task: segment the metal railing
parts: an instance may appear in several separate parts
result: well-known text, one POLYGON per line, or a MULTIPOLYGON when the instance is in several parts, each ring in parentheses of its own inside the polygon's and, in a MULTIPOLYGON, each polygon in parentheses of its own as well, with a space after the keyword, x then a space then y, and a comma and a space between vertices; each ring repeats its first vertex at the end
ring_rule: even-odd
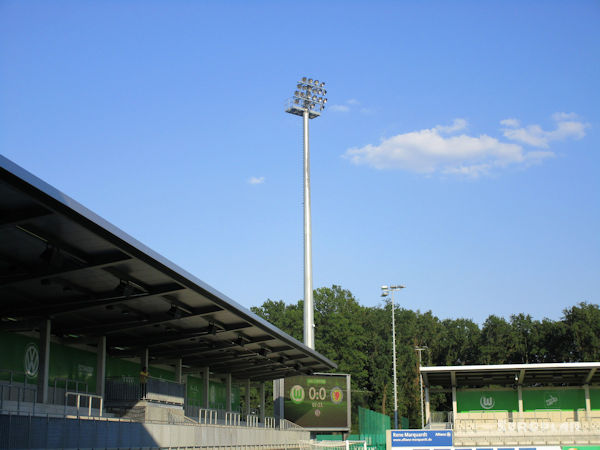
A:
POLYGON ((251 414, 246 416, 246 426, 249 427, 258 427, 259 425, 259 418, 257 415, 251 414))
POLYGON ((274 417, 265 417, 264 427, 267 428, 275 428, 275 424, 276 422, 274 417))
POLYGON ((32 385, 19 386, 10 384, 0 384, 0 410, 5 409, 5 401, 17 401, 17 411, 21 412, 21 403, 32 404, 32 412, 35 413, 35 406, 37 402, 37 387, 32 385), (12 400, 15 389, 17 393, 16 400, 12 400), (30 395, 31 401, 25 397, 28 392, 30 395), (5 393, 7 397, 5 400, 5 393))
MULTIPOLYGON (((22 383, 25 385, 28 385, 28 377, 26 373, 10 369, 0 368, 0 374, 8 373, 8 378, 6 379, 11 385, 15 382, 19 382, 20 383, 22 381, 16 381, 15 379, 15 375, 18 375, 17 379, 18 378, 22 378, 23 379, 22 383)), ((4 379, 4 377, 0 375, 0 381, 4 379)))
POLYGON ((114 377, 106 380, 105 389, 105 397, 107 402, 136 402, 140 400, 145 400, 162 403, 166 403, 180 405, 184 405, 185 388, 185 384, 168 381, 156 378, 148 377, 145 383, 137 382, 131 377, 114 377))
POLYGON ((201 424, 209 424, 216 425, 218 420, 217 411, 218 410, 208 409, 200 409, 198 415, 198 422, 201 424))
POLYGON ((88 393, 88 383, 77 380, 66 378, 54 378, 53 400, 52 403, 56 404, 57 402, 56 400, 58 389, 63 389, 67 392, 82 392, 79 388, 80 384, 85 387, 85 393, 88 393), (60 384, 64 384, 64 386, 59 386, 59 382, 63 382, 60 384), (70 390, 69 387, 70 385, 75 388, 70 390))
POLYGON ((279 429, 283 430, 287 430, 294 429, 303 430, 304 428, 292 422, 285 419, 280 419, 279 422, 279 429))
POLYGON ((65 405, 64 414, 67 415, 68 400, 69 396, 75 397, 75 406, 77 410, 77 415, 79 416, 80 407, 82 398, 87 399, 88 415, 86 416, 91 417, 92 415, 92 401, 95 399, 99 400, 99 416, 101 417, 103 413, 103 397, 98 395, 84 393, 72 392, 65 392, 65 405))
POLYGON ((240 413, 234 412, 226 412, 225 415, 225 425, 234 426, 240 426, 241 418, 241 417, 240 413))

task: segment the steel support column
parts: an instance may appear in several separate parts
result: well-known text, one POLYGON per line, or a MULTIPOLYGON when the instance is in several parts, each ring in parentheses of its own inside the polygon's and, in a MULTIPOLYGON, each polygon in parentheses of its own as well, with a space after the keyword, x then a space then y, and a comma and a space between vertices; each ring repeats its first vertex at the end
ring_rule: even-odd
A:
MULTIPOLYGON (((40 334, 39 366, 38 364, 38 392, 37 397, 39 403, 48 403, 49 377, 50 353, 51 319, 46 319, 41 322, 39 336, 40 334)), ((26 359, 28 356, 26 353, 26 359)))
POLYGON ((105 390, 106 368, 106 336, 102 336, 98 338, 97 347, 97 361, 96 384, 96 394, 104 397, 105 390))
POLYGON ((227 373, 226 376, 226 411, 232 411, 231 405, 232 401, 232 377, 231 373, 227 373))
POLYGON ((204 366, 202 371, 203 385, 204 389, 203 402, 203 406, 206 410, 210 408, 210 400, 209 396, 210 392, 209 393, 210 387, 210 370, 208 366, 204 366))

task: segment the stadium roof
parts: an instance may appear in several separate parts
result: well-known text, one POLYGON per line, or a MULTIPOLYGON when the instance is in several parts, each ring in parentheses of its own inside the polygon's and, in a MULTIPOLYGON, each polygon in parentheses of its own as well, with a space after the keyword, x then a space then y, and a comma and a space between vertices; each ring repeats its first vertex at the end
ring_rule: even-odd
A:
POLYGON ((145 246, 70 198, 0 155, 0 331, 31 331, 39 328, 40 321, 50 317, 52 333, 64 342, 95 345, 99 336, 107 336, 107 354, 118 357, 138 356, 148 348, 151 364, 163 363, 172 364, 179 358, 183 359, 184 371, 208 365, 215 373, 230 373, 237 378, 264 380, 328 370, 338 367, 334 363, 145 246))
POLYGON ((583 362, 579 363, 551 363, 529 364, 483 365, 435 367, 421 367, 424 384, 428 386, 439 386, 443 388, 460 387, 481 387, 493 385, 506 386, 512 386, 520 384, 527 385, 567 385, 600 384, 600 362, 583 362))

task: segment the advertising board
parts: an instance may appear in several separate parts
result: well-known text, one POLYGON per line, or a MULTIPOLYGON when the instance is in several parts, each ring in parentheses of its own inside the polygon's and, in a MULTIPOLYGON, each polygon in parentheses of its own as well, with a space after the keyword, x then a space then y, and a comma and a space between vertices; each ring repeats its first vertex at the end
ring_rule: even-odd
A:
POLYGON ((350 431, 350 375, 344 374, 316 374, 309 376, 299 376, 289 377, 284 380, 284 418, 309 430, 320 431, 350 431))
POLYGON ((450 430, 424 430, 415 429, 411 430, 387 430, 387 449, 400 448, 418 448, 423 447, 434 448, 452 447, 453 443, 453 432, 450 430))

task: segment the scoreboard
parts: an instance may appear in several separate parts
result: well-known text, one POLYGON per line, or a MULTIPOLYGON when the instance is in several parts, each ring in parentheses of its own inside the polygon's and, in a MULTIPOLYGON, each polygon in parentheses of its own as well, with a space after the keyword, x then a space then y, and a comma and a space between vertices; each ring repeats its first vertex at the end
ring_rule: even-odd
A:
POLYGON ((316 374, 311 376, 297 376, 285 378, 284 383, 284 418, 312 431, 350 431, 350 375, 344 374, 316 374))

